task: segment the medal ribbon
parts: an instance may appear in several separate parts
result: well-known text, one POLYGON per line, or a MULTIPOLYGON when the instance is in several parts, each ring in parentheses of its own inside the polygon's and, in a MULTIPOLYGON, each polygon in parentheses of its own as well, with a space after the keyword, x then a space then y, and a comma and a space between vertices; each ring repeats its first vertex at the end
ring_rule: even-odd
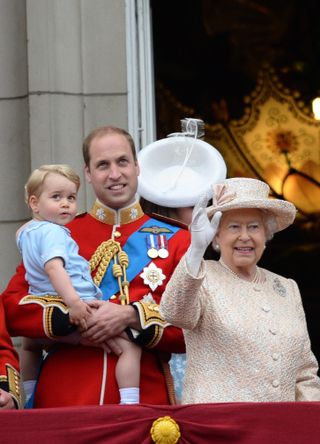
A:
POLYGON ((167 240, 166 236, 162 235, 158 235, 159 243, 158 243, 160 247, 160 249, 166 249, 167 251, 167 240))
POLYGON ((158 244, 155 243, 155 239, 157 242, 157 239, 154 234, 150 234, 146 237, 147 249, 147 253, 150 258, 154 258, 158 256, 158 244), (157 253, 153 256, 149 254, 149 249, 157 253))

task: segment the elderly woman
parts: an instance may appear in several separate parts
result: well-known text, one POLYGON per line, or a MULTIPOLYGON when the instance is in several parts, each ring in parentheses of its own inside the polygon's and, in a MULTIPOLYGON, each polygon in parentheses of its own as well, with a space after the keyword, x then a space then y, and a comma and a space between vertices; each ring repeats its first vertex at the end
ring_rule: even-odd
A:
POLYGON ((268 198, 269 186, 256 179, 234 178, 213 186, 213 205, 206 209, 208 198, 201 198, 194 210, 190 227, 192 239, 189 249, 174 272, 162 298, 160 309, 163 316, 172 324, 184 329, 187 353, 187 364, 183 403, 281 401, 320 401, 320 381, 317 375, 318 365, 312 352, 299 290, 295 281, 280 276, 257 266, 265 248, 266 241, 276 232, 285 229, 294 221, 296 211, 294 205, 286 201, 268 198), (203 255, 210 241, 221 256, 219 261, 203 261, 203 255))

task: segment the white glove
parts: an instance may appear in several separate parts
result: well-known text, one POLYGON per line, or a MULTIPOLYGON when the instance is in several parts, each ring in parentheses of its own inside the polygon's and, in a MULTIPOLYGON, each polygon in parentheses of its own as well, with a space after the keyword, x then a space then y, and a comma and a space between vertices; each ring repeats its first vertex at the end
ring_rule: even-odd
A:
POLYGON ((209 244, 210 244, 217 233, 222 213, 220 212, 215 213, 210 222, 206 210, 209 199, 208 195, 205 195, 200 198, 193 211, 192 216, 192 220, 189 228, 191 233, 191 243, 186 255, 186 262, 188 270, 193 276, 197 276, 200 268, 202 258, 209 244))

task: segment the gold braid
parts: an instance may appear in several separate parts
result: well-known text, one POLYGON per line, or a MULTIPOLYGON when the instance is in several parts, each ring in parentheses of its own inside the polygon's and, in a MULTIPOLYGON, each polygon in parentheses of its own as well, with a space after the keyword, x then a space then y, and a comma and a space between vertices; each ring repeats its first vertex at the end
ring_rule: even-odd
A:
POLYGON ((95 251, 90 260, 90 271, 92 272, 97 269, 97 270, 93 279, 96 285, 100 286, 102 280, 109 266, 113 257, 114 263, 112 270, 113 274, 118 280, 120 294, 119 298, 122 305, 129 304, 129 283, 126 276, 126 270, 129 264, 128 256, 122 249, 120 243, 110 239, 110 240, 102 242, 95 251))
POLYGON ((128 256, 124 251, 120 251, 118 254, 118 258, 123 272, 123 278, 122 285, 125 301, 126 304, 129 304, 129 281, 127 281, 126 270, 129 264, 129 261, 128 256))

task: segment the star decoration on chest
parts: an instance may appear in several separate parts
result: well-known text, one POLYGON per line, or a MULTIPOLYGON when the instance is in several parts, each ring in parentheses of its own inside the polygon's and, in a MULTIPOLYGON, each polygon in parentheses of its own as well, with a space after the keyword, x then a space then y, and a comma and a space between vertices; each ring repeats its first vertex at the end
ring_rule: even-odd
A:
POLYGON ((158 268, 152 261, 147 267, 144 267, 143 271, 140 275, 140 277, 144 280, 144 284, 149 286, 153 292, 159 286, 163 284, 163 282, 166 278, 167 277, 163 274, 162 269, 158 268))

